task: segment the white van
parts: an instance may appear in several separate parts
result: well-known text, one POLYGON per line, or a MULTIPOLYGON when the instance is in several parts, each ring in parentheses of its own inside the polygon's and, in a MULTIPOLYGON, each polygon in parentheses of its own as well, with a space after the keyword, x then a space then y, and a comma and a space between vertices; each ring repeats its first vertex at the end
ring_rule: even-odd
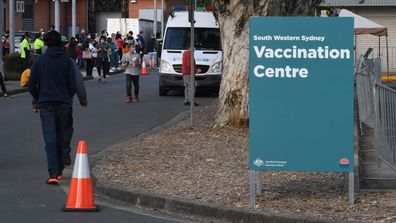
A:
MULTIPOLYGON (((222 71, 222 50, 219 27, 214 17, 212 12, 205 12, 197 11, 195 14, 195 57, 196 65, 199 70, 199 74, 196 74, 197 88, 206 88, 218 91, 220 86, 222 71)), ((185 49, 186 42, 190 42, 190 29, 191 25, 188 19, 188 12, 175 12, 174 15, 169 17, 166 28, 162 47, 159 86, 159 96, 166 96, 168 91, 179 88, 184 88, 182 73, 182 55, 185 49)))

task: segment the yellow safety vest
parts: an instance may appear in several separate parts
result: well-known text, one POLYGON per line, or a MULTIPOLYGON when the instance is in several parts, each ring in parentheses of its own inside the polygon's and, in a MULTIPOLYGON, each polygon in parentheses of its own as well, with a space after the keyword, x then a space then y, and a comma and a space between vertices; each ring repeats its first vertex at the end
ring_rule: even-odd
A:
POLYGON ((25 48, 30 51, 30 45, 27 39, 24 39, 21 44, 20 52, 21 54, 21 58, 26 58, 25 48))
POLYGON ((39 38, 37 38, 34 43, 34 47, 35 51, 40 50, 41 50, 41 49, 44 45, 44 41, 39 38))

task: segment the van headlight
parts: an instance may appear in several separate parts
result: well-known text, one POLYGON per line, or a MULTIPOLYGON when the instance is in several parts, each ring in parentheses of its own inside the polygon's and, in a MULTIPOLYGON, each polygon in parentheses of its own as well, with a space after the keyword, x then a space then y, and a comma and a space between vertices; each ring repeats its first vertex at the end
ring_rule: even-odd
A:
POLYGON ((212 73, 221 73, 223 68, 223 64, 221 61, 216 63, 210 68, 209 72, 212 73))
POLYGON ((161 73, 173 73, 174 71, 172 65, 168 62, 164 60, 161 60, 161 64, 160 69, 161 73))

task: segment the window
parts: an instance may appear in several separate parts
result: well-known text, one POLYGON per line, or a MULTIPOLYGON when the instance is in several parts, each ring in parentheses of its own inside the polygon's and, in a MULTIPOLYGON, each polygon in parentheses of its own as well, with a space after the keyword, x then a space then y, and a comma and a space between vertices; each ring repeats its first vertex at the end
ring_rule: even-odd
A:
POLYGON ((16 1, 16 12, 19 13, 24 13, 25 10, 24 1, 16 1))
MULTIPOLYGON (((220 32, 218 28, 195 28, 195 49, 200 50, 222 50, 220 36, 220 32)), ((190 41, 190 28, 168 28, 167 30, 166 37, 164 45, 164 49, 182 50, 185 49, 185 44, 190 41)))

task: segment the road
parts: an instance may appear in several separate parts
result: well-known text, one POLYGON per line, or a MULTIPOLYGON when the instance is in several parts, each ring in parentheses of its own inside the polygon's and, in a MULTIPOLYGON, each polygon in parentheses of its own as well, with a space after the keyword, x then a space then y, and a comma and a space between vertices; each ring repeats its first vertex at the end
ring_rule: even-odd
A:
MULTIPOLYGON (((11 99, 0 99, 0 223, 54 223, 101 222, 105 223, 142 222, 170 223, 183 221, 172 220, 137 214, 107 207, 101 207, 101 211, 97 213, 69 213, 61 212, 61 209, 66 202, 67 196, 60 187, 44 184, 47 177, 47 169, 39 115, 32 112, 31 107, 31 96, 26 94, 16 96, 11 99)), ((74 109, 75 131, 72 145, 75 149, 79 138, 88 141, 88 149, 90 154, 98 152, 109 146, 124 141, 151 129, 158 125, 167 121, 179 113, 188 109, 183 103, 183 95, 163 97, 158 96, 158 74, 141 77, 141 83, 140 103, 125 104, 125 77, 121 74, 108 78, 107 83, 99 83, 95 80, 85 82, 88 94, 89 104, 87 108, 81 108, 75 99, 74 109)), ((206 104, 213 100, 213 97, 203 97, 196 100, 201 104, 206 104)))

